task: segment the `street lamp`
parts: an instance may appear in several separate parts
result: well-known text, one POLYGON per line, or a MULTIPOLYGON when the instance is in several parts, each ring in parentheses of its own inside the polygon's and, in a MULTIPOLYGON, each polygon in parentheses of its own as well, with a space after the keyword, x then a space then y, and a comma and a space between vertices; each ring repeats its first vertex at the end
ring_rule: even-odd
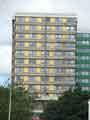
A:
POLYGON ((90 100, 88 100, 88 120, 90 120, 90 100))
MULTIPOLYGON (((12 86, 10 82, 10 86, 9 87, 10 87, 10 94, 9 94, 9 112, 8 112, 8 120, 10 120, 10 117, 11 117, 11 97, 12 97, 12 86)), ((8 82, 10 79, 8 79, 8 82)), ((11 82, 11 81, 10 81, 11 82)))

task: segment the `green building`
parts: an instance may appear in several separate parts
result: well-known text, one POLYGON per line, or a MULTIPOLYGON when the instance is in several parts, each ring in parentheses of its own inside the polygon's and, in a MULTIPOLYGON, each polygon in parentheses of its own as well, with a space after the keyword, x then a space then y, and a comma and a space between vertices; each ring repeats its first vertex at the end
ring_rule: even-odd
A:
POLYGON ((79 84, 81 87, 83 91, 89 90, 90 88, 90 81, 89 83, 90 77, 90 33, 77 33, 77 37, 76 48, 76 57, 77 55, 76 60, 76 82, 79 83, 79 84))

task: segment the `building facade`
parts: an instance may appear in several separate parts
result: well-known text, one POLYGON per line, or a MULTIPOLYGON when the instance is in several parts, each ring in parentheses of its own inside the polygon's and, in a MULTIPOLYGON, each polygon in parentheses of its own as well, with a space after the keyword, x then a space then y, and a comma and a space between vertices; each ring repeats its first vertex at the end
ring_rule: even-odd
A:
POLYGON ((81 87, 83 91, 89 91, 90 89, 90 33, 77 33, 77 37, 76 48, 76 57, 77 55, 76 59, 77 57, 76 62, 76 82, 79 83, 79 84, 81 87))
POLYGON ((21 85, 27 90, 29 90, 30 94, 43 99, 44 96, 44 99, 48 97, 53 98, 61 95, 62 93, 75 85, 75 62, 76 56, 75 58, 76 46, 76 40, 77 24, 77 20, 76 16, 70 15, 50 14, 26 14, 18 13, 13 20, 13 29, 12 56, 12 79, 13 85, 21 85))

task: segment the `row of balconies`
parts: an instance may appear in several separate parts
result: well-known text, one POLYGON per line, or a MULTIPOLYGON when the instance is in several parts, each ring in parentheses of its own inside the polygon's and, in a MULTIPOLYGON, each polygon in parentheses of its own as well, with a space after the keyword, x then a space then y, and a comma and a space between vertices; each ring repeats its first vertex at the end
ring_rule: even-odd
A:
POLYGON ((69 40, 71 39, 61 39, 57 38, 59 39, 54 38, 56 39, 52 39, 50 38, 46 39, 43 37, 42 39, 38 39, 34 38, 36 39, 30 38, 31 39, 20 38, 16 38, 15 41, 18 42, 26 42, 24 41, 29 42, 33 42, 46 43, 46 42, 49 43, 74 43, 74 45, 76 40, 75 39, 69 40))
POLYGON ((58 25, 71 26, 76 26, 78 24, 76 23, 78 22, 74 21, 69 22, 71 21, 67 21, 65 22, 61 21, 49 22, 51 21, 46 22, 45 20, 40 21, 42 22, 36 21, 26 21, 28 22, 24 21, 15 21, 15 24, 18 25, 18 24, 21 25, 25 25, 23 24, 28 25, 58 25))
POLYGON ((22 46, 18 46, 14 49, 19 50, 34 50, 35 51, 40 50, 47 51, 45 50, 49 51, 53 50, 54 51, 59 51, 57 50, 62 51, 75 51, 75 47, 71 48, 67 48, 67 46, 62 46, 62 49, 61 47, 49 46, 51 47, 46 46, 48 47, 44 46, 38 47, 34 46, 30 46, 26 47, 22 46))
POLYGON ((20 31, 21 32, 17 31, 15 33, 21 34, 19 33, 23 34, 27 34, 26 33, 30 34, 37 33, 45 33, 46 34, 50 33, 54 34, 52 33, 57 34, 67 34, 65 35, 72 34, 76 34, 76 31, 75 30, 71 31, 67 30, 63 31, 65 30, 60 31, 58 30, 59 31, 53 30, 55 31, 51 30, 43 31, 44 30, 38 31, 34 30, 30 31, 31 30, 22 32, 20 31))
POLYGON ((16 67, 36 67, 34 68, 38 67, 42 68, 41 67, 54 68, 60 67, 63 68, 75 68, 77 66, 74 64, 55 64, 57 63, 52 64, 48 63, 48 64, 43 63, 45 64, 25 64, 21 63, 20 65, 20 63, 16 63, 15 66, 16 67))
POLYGON ((60 73, 55 72, 51 73, 43 73, 45 72, 37 73, 29 73, 31 72, 23 73, 25 72, 19 73, 19 72, 14 74, 18 75, 22 75, 29 76, 27 75, 35 76, 39 75, 40 76, 60 76, 61 78, 61 76, 65 77, 66 75, 66 77, 71 76, 75 76, 75 75, 74 71, 73 73, 67 73, 63 72, 63 73, 58 72, 60 73))
MULTIPOLYGON (((21 55, 23 56, 20 55, 16 55, 15 58, 20 58, 25 59, 23 58, 32 59, 51 59, 56 60, 54 59, 65 60, 75 60, 76 58, 76 56, 64 56, 66 55, 60 56, 55 56, 51 57, 39 56, 35 57, 37 56, 27 56, 21 55)), ((13 57, 13 59, 14 59, 14 58, 13 57)))
MULTIPOLYGON (((66 85, 66 86, 75 84, 75 81, 74 80, 70 80, 68 81, 69 80, 64 80, 64 78, 62 82, 62 80, 58 81, 55 80, 54 82, 49 82, 49 80, 48 80, 45 82, 42 81, 42 79, 39 83, 35 81, 28 81, 30 82, 26 81, 25 82, 18 80, 20 79, 16 80, 16 82, 14 82, 14 84, 19 85, 20 84, 25 85, 29 85, 34 87, 38 85, 42 87, 54 86, 55 87, 59 86, 63 84, 66 85)), ((69 79, 70 79, 70 78, 69 77, 69 79)))

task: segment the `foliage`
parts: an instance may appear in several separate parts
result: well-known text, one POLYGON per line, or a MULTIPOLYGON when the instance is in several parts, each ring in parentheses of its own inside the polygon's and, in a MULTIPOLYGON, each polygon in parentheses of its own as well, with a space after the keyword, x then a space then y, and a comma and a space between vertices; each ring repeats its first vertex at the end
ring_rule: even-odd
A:
MULTIPOLYGON (((28 93, 21 89, 15 89, 12 91, 12 95, 11 99, 12 97, 11 114, 11 119, 9 120, 21 120, 19 119, 24 120, 30 120, 31 116, 32 118, 31 105, 31 98, 28 93)), ((4 120, 8 120, 8 116, 9 106, 10 89, 8 88, 0 87, 0 119, 4 120)))
POLYGON ((44 110, 44 112, 45 113, 41 114, 41 118, 48 120, 87 120, 88 118, 88 99, 90 99, 90 93, 86 92, 87 93, 83 93, 79 87, 78 87, 73 90, 71 89, 64 93, 63 96, 58 99, 58 101, 50 101, 47 105, 44 110))

